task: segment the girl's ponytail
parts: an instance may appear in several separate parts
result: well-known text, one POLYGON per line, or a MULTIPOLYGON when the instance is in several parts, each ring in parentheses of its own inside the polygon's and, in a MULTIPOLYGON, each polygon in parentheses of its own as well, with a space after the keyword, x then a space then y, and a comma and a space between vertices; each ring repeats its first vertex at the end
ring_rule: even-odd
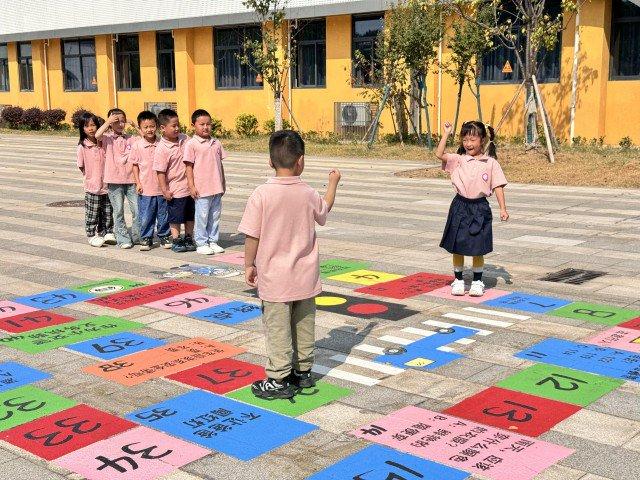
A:
POLYGON ((487 154, 491 157, 497 160, 497 151, 496 146, 494 141, 495 139, 495 132, 492 126, 486 125, 486 127, 490 141, 489 142, 487 150, 487 154))

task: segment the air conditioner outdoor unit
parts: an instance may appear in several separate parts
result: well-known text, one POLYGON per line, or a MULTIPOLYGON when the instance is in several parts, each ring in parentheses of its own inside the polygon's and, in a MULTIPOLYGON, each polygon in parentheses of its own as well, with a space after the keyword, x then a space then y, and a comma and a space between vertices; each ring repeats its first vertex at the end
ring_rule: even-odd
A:
POLYGON ((166 109, 171 109, 175 111, 177 110, 177 102, 145 102, 144 105, 145 110, 149 110, 155 114, 158 115, 161 110, 166 109))
POLYGON ((369 128, 374 117, 376 105, 368 102, 337 102, 335 105, 335 131, 341 138, 362 138, 369 128))

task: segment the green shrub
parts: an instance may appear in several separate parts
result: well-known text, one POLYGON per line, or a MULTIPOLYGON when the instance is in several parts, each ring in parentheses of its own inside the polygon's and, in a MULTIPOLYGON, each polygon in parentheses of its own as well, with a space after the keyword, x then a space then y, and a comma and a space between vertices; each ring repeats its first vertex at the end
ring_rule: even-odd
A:
POLYGON ((2 109, 1 117, 3 121, 7 123, 11 128, 19 128, 21 124, 23 116, 24 111, 21 107, 15 106, 7 106, 2 109))
POLYGON ((620 140, 619 145, 622 149, 629 149, 633 146, 633 142, 631 138, 629 136, 625 136, 620 140))
POLYGON ((236 119, 235 123, 236 131, 241 137, 249 137, 254 136, 258 134, 258 121, 255 115, 249 114, 240 114, 236 119))
POLYGON ((32 107, 24 110, 21 121, 21 124, 30 129, 34 130, 38 130, 42 128, 44 117, 43 112, 40 108, 36 107, 32 107))
MULTIPOLYGON (((275 132, 275 120, 273 119, 268 119, 270 120, 266 120, 263 124, 263 131, 269 135, 275 132)), ((285 119, 283 119, 283 130, 290 130, 291 126, 290 122, 285 119)))
POLYGON ((61 123, 65 120, 66 116, 66 112, 61 109, 50 109, 43 112, 43 121, 44 125, 50 128, 55 130, 60 129, 61 123))

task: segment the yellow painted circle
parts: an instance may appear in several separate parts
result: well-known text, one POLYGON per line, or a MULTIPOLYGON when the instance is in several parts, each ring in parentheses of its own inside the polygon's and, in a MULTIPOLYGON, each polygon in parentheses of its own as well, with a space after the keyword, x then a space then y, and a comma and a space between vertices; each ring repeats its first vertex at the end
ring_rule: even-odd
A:
POLYGON ((333 306, 342 305, 348 301, 344 298, 340 297, 328 296, 320 296, 315 298, 316 305, 323 306, 333 306))

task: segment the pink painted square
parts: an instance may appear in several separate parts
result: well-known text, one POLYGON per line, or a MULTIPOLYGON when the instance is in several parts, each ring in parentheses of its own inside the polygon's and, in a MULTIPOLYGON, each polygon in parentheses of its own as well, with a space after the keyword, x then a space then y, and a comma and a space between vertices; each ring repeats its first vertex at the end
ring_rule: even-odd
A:
POLYGON ((545 469, 570 455, 574 450, 457 417, 412 406, 409 406, 351 432, 355 436, 430 460, 442 463, 474 474, 488 477, 498 480, 530 480, 545 469))
POLYGON ((586 342, 595 345, 614 348, 633 352, 640 353, 640 331, 622 327, 615 327, 601 332, 587 339, 586 342))
POLYGON ((31 312, 37 311, 37 309, 35 308, 18 303, 6 300, 0 300, 0 319, 31 312))
POLYGON ((159 432, 145 427, 138 427, 96 443, 54 460, 55 464, 79 474, 89 480, 112 480, 116 478, 120 480, 151 480, 172 472, 183 466, 209 454, 210 450, 205 449, 159 432))
POLYGON ((233 300, 222 297, 218 297, 202 294, 198 292, 189 292, 146 304, 145 306, 164 311, 180 315, 188 315, 194 312, 225 303, 231 302, 233 300))
POLYGON ((235 251, 227 253, 221 255, 216 255, 212 258, 213 262, 219 262, 231 264, 244 266, 244 251, 235 251))
POLYGON ((446 286, 432 291, 426 294, 427 295, 450 300, 479 304, 486 301, 491 300, 510 294, 512 292, 494 289, 486 289, 484 295, 480 297, 472 297, 466 292, 464 296, 455 296, 451 295, 451 286, 446 286))

